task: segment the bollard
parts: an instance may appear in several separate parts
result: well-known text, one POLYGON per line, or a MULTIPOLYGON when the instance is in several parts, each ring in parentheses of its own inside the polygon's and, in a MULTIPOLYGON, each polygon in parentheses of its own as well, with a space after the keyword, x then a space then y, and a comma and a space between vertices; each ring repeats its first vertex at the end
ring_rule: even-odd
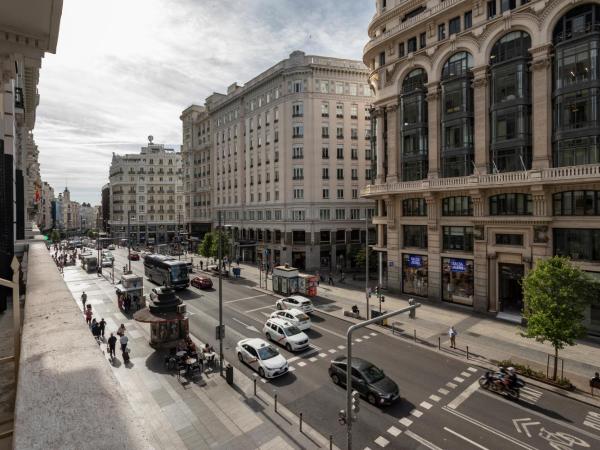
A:
POLYGON ((303 417, 303 413, 300 413, 299 416, 299 429, 302 434, 303 417))
POLYGON ((333 437, 331 434, 329 437, 329 449, 332 450, 333 448, 333 437))
POLYGON ((441 337, 438 337, 438 350, 441 350, 441 337))
POLYGON ((469 348, 467 344, 466 349, 466 355, 468 361, 469 358, 469 348))
POLYGON ((254 394, 256 397, 256 391, 257 381, 255 378, 253 381, 253 386, 254 394))
POLYGON ((416 329, 414 329, 414 342, 418 341, 417 340, 416 329))
POLYGON ((278 397, 276 393, 274 396, 274 409, 276 413, 277 411, 277 407, 278 397))

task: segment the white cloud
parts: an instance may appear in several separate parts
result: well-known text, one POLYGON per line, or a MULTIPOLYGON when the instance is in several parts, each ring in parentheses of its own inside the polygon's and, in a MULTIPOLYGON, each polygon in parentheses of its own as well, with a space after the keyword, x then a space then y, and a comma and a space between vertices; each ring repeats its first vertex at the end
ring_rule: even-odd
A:
POLYGON ((99 203, 101 186, 107 182, 112 153, 137 152, 149 134, 155 135, 155 141, 178 148, 181 142, 180 112, 192 103, 200 104, 213 92, 224 92, 227 86, 236 81, 242 84, 298 49, 307 53, 347 58, 361 59, 367 26, 373 12, 374 2, 365 0, 195 0, 66 0, 63 9, 57 54, 45 56, 40 75, 40 102, 34 134, 39 147, 42 177, 60 192, 67 181, 73 200, 99 203))

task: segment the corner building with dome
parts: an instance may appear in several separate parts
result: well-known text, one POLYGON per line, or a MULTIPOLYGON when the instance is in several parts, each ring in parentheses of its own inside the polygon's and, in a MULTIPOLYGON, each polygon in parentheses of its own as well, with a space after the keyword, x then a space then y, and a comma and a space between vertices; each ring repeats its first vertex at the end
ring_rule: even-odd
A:
MULTIPOLYGON (((539 259, 565 254, 592 276, 600 276, 600 2, 555 0, 501 0, 479 1, 457 0, 376 0, 376 12, 368 27, 369 42, 364 47, 363 61, 370 68, 369 81, 375 93, 372 113, 375 156, 373 178, 360 195, 376 201, 377 242, 374 250, 380 252, 387 289, 419 298, 451 303, 519 322, 523 305, 520 281, 539 259)), ((591 333, 600 333, 600 308, 591 307, 585 319, 591 333)))

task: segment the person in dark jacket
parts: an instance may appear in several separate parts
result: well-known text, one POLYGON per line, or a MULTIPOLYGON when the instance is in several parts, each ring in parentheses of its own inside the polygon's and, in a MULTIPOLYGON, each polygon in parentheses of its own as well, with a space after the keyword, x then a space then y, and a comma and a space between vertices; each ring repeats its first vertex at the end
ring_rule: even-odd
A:
POLYGON ((116 355, 116 347, 117 339, 112 332, 108 340, 108 344, 109 356, 113 359, 116 355))

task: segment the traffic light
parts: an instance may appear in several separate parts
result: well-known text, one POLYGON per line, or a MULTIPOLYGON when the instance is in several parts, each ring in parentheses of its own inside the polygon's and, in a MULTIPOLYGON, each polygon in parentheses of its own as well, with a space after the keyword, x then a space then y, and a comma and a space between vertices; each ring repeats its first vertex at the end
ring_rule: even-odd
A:
MULTIPOLYGON (((409 312, 409 316, 411 319, 415 319, 416 317, 416 309, 411 309, 409 312)), ((414 306, 416 302, 415 301, 412 297, 408 300, 409 306, 414 306)))
POLYGON ((352 415, 355 416, 360 410, 360 396, 359 392, 354 390, 351 395, 352 415))
POLYGON ((385 302, 385 297, 382 295, 381 294, 380 300, 381 302, 385 302))

